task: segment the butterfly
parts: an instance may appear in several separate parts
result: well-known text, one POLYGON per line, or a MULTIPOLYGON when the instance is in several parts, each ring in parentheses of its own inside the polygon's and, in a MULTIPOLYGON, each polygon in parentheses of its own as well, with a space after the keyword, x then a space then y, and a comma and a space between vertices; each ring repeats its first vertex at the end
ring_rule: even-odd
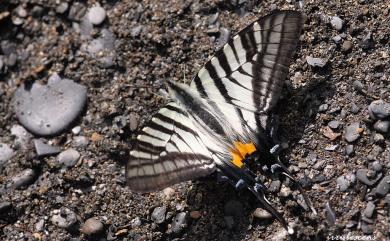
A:
MULTIPOLYGON (((296 182, 275 153, 273 133, 275 129, 272 118, 272 111, 280 97, 284 82, 287 76, 290 63, 298 42, 304 19, 300 11, 275 11, 260 18, 242 30, 225 44, 200 70, 189 85, 167 81, 170 101, 154 115, 151 120, 139 133, 126 167, 126 177, 129 187, 132 191, 144 193, 159 190, 174 184, 206 176, 218 170, 223 180, 227 180, 236 187, 249 189, 289 232, 293 234, 293 230, 282 216, 271 204, 266 197, 267 188, 249 167, 251 163, 258 161, 263 165, 264 174, 281 174, 296 182)), ((315 214, 315 210, 299 185, 298 185, 308 206, 315 214)))

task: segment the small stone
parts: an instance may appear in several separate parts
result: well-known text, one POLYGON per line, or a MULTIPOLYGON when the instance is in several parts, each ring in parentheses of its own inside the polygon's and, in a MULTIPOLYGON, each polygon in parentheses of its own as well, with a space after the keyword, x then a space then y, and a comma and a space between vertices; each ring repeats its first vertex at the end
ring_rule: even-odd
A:
POLYGON ((81 230, 81 232, 87 235, 95 235, 100 233, 103 231, 104 227, 103 225, 98 218, 94 217, 87 219, 86 222, 82 225, 81 230))
POLYGON ((44 10, 41 6, 37 5, 35 5, 31 10, 31 15, 36 18, 38 18, 42 16, 44 10))
POLYGON ((11 181, 11 185, 12 187, 17 189, 28 186, 30 184, 33 182, 36 176, 36 174, 35 170, 28 168, 30 169, 26 169, 12 177, 11 181))
POLYGON ((333 207, 331 207, 329 202, 326 202, 325 207, 325 213, 326 219, 329 225, 330 226, 334 226, 336 221, 336 215, 332 208, 333 207))
POLYGON ((356 114, 359 112, 360 108, 354 103, 352 103, 351 106, 351 113, 356 114))
POLYGON ((87 137, 83 136, 76 136, 73 138, 72 145, 75 147, 80 147, 80 148, 88 146, 89 142, 89 139, 87 137))
POLYGON ((281 185, 281 181, 279 180, 273 180, 270 185, 268 189, 268 191, 272 193, 276 193, 279 192, 281 185))
POLYGON ((130 130, 133 131, 137 130, 138 124, 139 119, 137 115, 133 113, 130 113, 129 118, 129 122, 130 130))
POLYGON ((151 218, 155 223, 160 224, 164 222, 165 220, 165 215, 167 210, 166 206, 162 206, 160 207, 156 207, 153 211, 152 216, 151 214, 151 218))
POLYGON ((179 212, 172 221, 171 226, 172 230, 174 233, 178 233, 182 231, 183 229, 187 227, 187 216, 186 212, 179 212))
POLYGON ((390 103, 388 103, 382 100, 376 100, 372 102, 371 102, 368 108, 368 111, 371 118, 375 120, 380 119, 384 119, 390 116, 390 103))
POLYGON ((175 193, 175 189, 174 189, 170 187, 166 187, 168 188, 164 188, 162 191, 166 200, 168 200, 172 198, 173 197, 175 193))
POLYGON ((347 40, 345 41, 344 41, 341 48, 342 52, 346 53, 350 52, 353 46, 353 43, 351 41, 347 40))
POLYGON ((50 82, 46 85, 35 83, 29 88, 23 84, 14 92, 13 100, 13 106, 17 117, 21 124, 34 133, 38 135, 53 135, 58 134, 66 128, 77 118, 84 108, 87 100, 87 91, 85 87, 74 82, 68 79, 63 79, 60 81, 54 82, 50 82))
POLYGON ((260 208, 256 208, 254 212, 253 211, 253 216, 259 219, 264 220, 272 219, 273 218, 272 214, 267 211, 264 209, 260 208))
POLYGON ((56 12, 60 14, 62 14, 66 12, 69 6, 67 2, 61 2, 56 8, 56 12))
POLYGON ((357 224, 357 222, 352 220, 353 221, 349 221, 346 225, 346 228, 350 229, 356 226, 357 224))
POLYGON ((61 150, 61 148, 57 146, 54 146, 44 143, 43 140, 39 139, 34 139, 34 144, 37 155, 37 157, 41 157, 55 154, 59 153, 61 150))
POLYGON ((329 107, 328 104, 321 104, 319 107, 318 111, 322 113, 327 111, 329 107))
POLYGON ((322 68, 323 67, 327 64, 327 60, 325 59, 320 58, 316 58, 309 56, 306 57, 306 61, 310 66, 314 67, 318 67, 322 68))
POLYGON ((372 34, 370 33, 368 33, 363 39, 360 44, 361 48, 364 50, 368 50, 374 47, 374 42, 372 38, 372 34))
POLYGON ((330 121, 328 124, 328 126, 332 129, 338 129, 340 125, 340 122, 336 120, 332 120, 334 121, 330 121))
POLYGON ((333 41, 338 44, 339 43, 341 42, 342 38, 340 35, 337 35, 333 37, 333 41))
POLYGON ((322 133, 323 135, 332 141, 336 140, 337 138, 341 136, 341 134, 340 133, 336 133, 332 131, 332 129, 328 126, 324 128, 323 127, 322 133))
POLYGON ((385 176, 379 183, 375 189, 375 194, 381 197, 387 196, 385 195, 388 194, 390 190, 390 174, 389 176, 385 176))
POLYGON ((72 148, 70 148, 60 153, 57 158, 59 163, 64 165, 68 167, 72 167, 77 164, 77 160, 78 161, 80 157, 80 153, 74 149, 72 148))
POLYGON ((90 140, 93 142, 98 142, 102 140, 103 139, 102 135, 101 135, 98 133, 94 132, 91 136, 90 140))
POLYGON ((340 190, 340 191, 345 192, 352 184, 356 182, 356 176, 354 174, 350 173, 346 174, 348 175, 338 177, 336 180, 336 182, 340 190))
POLYGON ((31 140, 33 136, 23 127, 20 125, 13 125, 11 128, 11 135, 16 137, 15 140, 14 144, 16 147, 24 150, 29 149, 29 145, 31 140))
POLYGON ((368 224, 364 222, 362 222, 361 229, 364 234, 368 235, 373 233, 373 225, 368 224))
POLYGON ((191 211, 190 213, 190 217, 193 219, 198 219, 202 216, 201 212, 197 211, 191 211))
POLYGON ((73 21, 80 21, 83 16, 85 15, 86 9, 86 8, 82 3, 78 2, 74 2, 70 8, 68 15, 68 19, 72 20, 73 21))
POLYGON ((94 25, 99 25, 104 21, 106 17, 106 13, 105 9, 99 6, 95 6, 91 8, 90 8, 88 12, 88 18, 90 22, 94 25))
POLYGON ((340 145, 336 144, 334 145, 327 145, 325 148, 326 151, 335 151, 338 147, 340 145))
POLYGON ((233 216, 237 217, 242 215, 243 213, 243 206, 241 202, 237 200, 230 200, 225 204, 224 209, 226 216, 233 216))
POLYGON ((342 19, 337 16, 333 16, 330 21, 331 24, 334 29, 340 31, 343 27, 343 23, 342 19))
POLYGON ((366 169, 358 169, 356 173, 357 179, 362 183, 368 186, 372 186, 373 185, 378 181, 381 176, 380 173, 376 179, 374 179, 371 176, 370 170, 366 169), (371 178, 373 180, 370 180, 371 178), (370 175, 370 179, 369 178, 370 175))
POLYGON ((224 219, 226 225, 228 229, 232 229, 233 228, 235 224, 234 220, 232 216, 225 216, 224 219))
POLYGON ((390 129, 390 121, 384 120, 379 120, 375 122, 374 126, 373 126, 375 130, 384 134, 388 133, 390 129))
POLYGON ((131 35, 132 37, 136 37, 140 35, 143 29, 143 26, 141 25, 139 25, 131 29, 131 35))
POLYGON ((39 220, 35 225, 35 230, 38 232, 42 232, 44 229, 45 220, 43 219, 39 220))
POLYGON ((354 146, 351 144, 350 144, 346 146, 345 149, 345 154, 348 156, 350 156, 354 154, 354 146))
POLYGON ((360 134, 362 131, 358 122, 355 122, 349 125, 345 128, 344 138, 345 138, 347 142, 351 143, 357 140, 360 136, 360 134))
POLYGON ((361 81, 357 80, 356 79, 353 83, 353 87, 356 88, 354 89, 361 93, 364 93, 364 85, 361 81))
POLYGON ((283 186, 280 191, 280 196, 283 197, 289 197, 292 193, 292 191, 289 187, 283 186))
POLYGON ((4 143, 0 143, 0 167, 4 166, 15 154, 13 150, 9 145, 4 143))
POLYGON ((133 229, 141 226, 142 222, 140 218, 138 217, 137 217, 131 220, 131 226, 133 229))
POLYGON ((72 128, 72 133, 76 135, 78 135, 81 131, 81 127, 79 126, 75 126, 77 127, 72 128))
POLYGON ((64 207, 59 210, 55 210, 53 211, 53 215, 51 218, 51 222, 55 225, 61 228, 70 229, 77 223, 77 218, 76 213, 75 213, 71 210, 65 207, 64 207))
POLYGON ((364 211, 363 212, 364 215, 368 218, 372 218, 375 208, 375 204, 371 201, 369 202, 368 202, 366 207, 364 211))

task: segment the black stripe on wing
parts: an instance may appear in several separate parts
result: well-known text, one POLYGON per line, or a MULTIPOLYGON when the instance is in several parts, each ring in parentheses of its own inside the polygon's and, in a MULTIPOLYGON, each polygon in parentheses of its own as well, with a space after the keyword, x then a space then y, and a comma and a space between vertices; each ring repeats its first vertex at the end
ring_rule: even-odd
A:
POLYGON ((160 110, 152 119, 150 123, 144 127, 137 139, 135 146, 131 152, 126 169, 126 177, 131 190, 139 192, 148 192, 158 190, 174 184, 207 175, 214 171, 215 165, 208 150, 201 141, 191 122, 188 118, 187 113, 176 104, 171 102, 160 110))

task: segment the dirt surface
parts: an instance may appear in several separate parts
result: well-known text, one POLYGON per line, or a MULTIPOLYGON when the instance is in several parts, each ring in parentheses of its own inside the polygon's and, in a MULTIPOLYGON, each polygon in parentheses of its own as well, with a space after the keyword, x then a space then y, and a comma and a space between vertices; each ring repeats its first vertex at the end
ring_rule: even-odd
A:
POLYGON ((306 1, 301 9, 307 16, 300 43, 277 112, 280 118, 279 136, 286 148, 281 156, 299 182, 303 185, 319 214, 315 216, 302 204, 296 202, 299 192, 285 180, 281 188, 277 181, 271 182, 277 189, 268 197, 295 229, 295 235, 288 235, 279 223, 257 209, 261 206, 249 192, 236 190, 227 184, 217 183, 214 176, 191 182, 176 185, 159 192, 141 195, 130 192, 125 184, 124 167, 136 133, 165 101, 159 92, 165 80, 189 81, 226 39, 256 19, 276 9, 300 9, 295 1, 226 1, 220 0, 198 1, 140 1, 126 0, 86 1, 2 0, 0 4, 0 176, 0 240, 343 240, 390 240, 389 190, 390 168, 389 116, 379 118, 369 114, 369 105, 374 101, 381 100, 390 103, 389 85, 390 81, 390 2, 377 0, 335 1, 306 1), (34 134, 20 134, 21 127, 12 104, 13 95, 18 86, 45 83, 56 74, 85 86, 87 90, 87 103, 82 113, 61 133, 47 138, 34 134), (69 158, 75 157, 75 164, 59 157, 58 150, 44 155, 37 155, 36 138, 64 151, 73 148, 77 154, 67 152, 69 158), (99 5, 106 11, 106 16, 95 10, 96 16, 88 17, 91 7, 99 5), (98 21, 104 21, 93 26, 89 22, 98 21))

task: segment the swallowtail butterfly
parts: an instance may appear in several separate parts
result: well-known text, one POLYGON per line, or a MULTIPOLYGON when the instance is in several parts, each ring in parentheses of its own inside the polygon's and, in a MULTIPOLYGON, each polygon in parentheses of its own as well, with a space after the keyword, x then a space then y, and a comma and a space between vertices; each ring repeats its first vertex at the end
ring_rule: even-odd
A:
MULTIPOLYGON (((295 11, 277 11, 261 18, 249 25, 230 40, 207 62, 194 78, 189 86, 184 84, 171 82, 167 83, 170 96, 170 100, 151 120, 138 135, 134 148, 131 152, 126 169, 126 176, 130 189, 137 192, 149 192, 161 189, 174 184, 208 175, 217 170, 228 180, 237 187, 246 187, 258 198, 268 211, 274 215, 291 234, 293 230, 264 196, 268 189, 249 168, 250 162, 259 160, 265 175, 282 174, 294 181, 289 172, 272 150, 274 146, 272 135, 273 127, 271 111, 279 99, 291 59, 295 51, 303 23, 303 15, 295 11)), ((314 213, 313 207, 301 188, 300 189, 306 202, 314 213)))

